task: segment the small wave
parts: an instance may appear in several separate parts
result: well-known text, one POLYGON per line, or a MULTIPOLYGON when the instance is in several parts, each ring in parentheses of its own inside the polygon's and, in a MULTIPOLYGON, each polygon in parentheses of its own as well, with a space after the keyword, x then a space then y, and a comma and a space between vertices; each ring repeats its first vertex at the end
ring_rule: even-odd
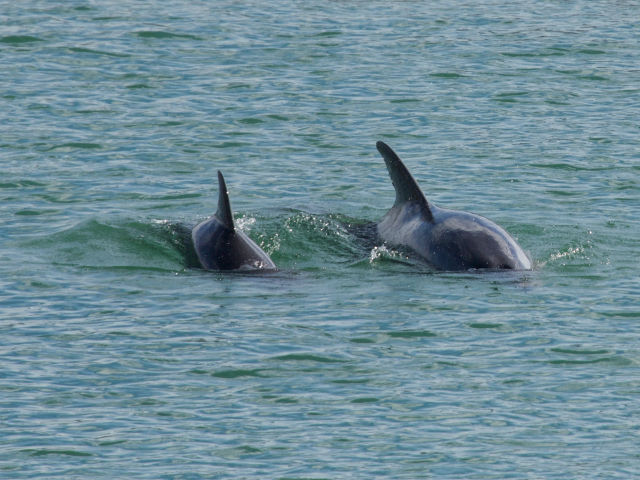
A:
POLYGON ((593 232, 587 230, 582 238, 577 238, 573 241, 571 241, 558 249, 549 253, 546 259, 540 260, 536 265, 540 267, 548 266, 571 267, 576 267, 590 265, 598 261, 606 261, 597 247, 596 240, 598 239, 593 237, 593 232))
POLYGON ((369 263, 373 263, 378 261, 391 260, 397 260, 402 258, 398 252, 390 249, 386 245, 372 247, 369 258, 369 263))
POLYGON ((106 221, 95 219, 89 219, 56 233, 31 240, 24 246, 55 264, 73 266, 82 268, 117 269, 149 269, 165 271, 176 271, 193 266, 195 257, 190 246, 190 229, 178 223, 166 221, 156 221, 148 222, 129 220, 106 221))
MULTIPOLYGON (((289 212, 269 219, 240 213, 235 215, 237 226, 263 249, 272 259, 281 271, 316 272, 333 271, 337 268, 401 270, 411 273, 434 273, 431 267, 405 250, 379 244, 374 223, 363 223, 337 215, 312 214, 300 211, 289 212)), ((37 256, 56 265, 76 267, 89 270, 144 270, 178 272, 201 268, 191 237, 192 225, 167 219, 145 220, 117 219, 110 220, 90 218, 63 230, 26 241, 23 246, 37 256)), ((581 252, 581 250, 567 250, 552 254, 548 261, 553 262, 581 252)), ((24 211, 21 215, 43 215, 48 212, 24 211)))
POLYGON ((316 215, 298 211, 278 220, 278 228, 270 235, 260 238, 262 246, 278 265, 286 265, 297 269, 310 270, 324 269, 327 264, 351 262, 360 252, 354 237, 349 233, 339 217, 330 215, 316 215))

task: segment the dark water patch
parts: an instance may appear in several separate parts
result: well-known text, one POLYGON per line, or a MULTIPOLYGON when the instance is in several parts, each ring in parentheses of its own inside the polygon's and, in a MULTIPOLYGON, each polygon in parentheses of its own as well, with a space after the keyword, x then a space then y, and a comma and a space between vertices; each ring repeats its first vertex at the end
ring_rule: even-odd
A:
POLYGON ((223 88, 227 90, 232 90, 251 89, 255 87, 251 84, 244 82, 231 82, 227 84, 223 87, 223 88))
POLYGON ((55 209, 38 209, 40 210, 32 209, 23 209, 15 212, 14 215, 19 216, 33 216, 52 215, 59 214, 61 210, 55 209))
POLYGON ((313 477, 279 477, 275 480, 335 480, 334 478, 330 477, 321 477, 315 476, 313 477))
POLYGON ((223 142, 212 145, 213 148, 223 149, 236 148, 251 146, 252 146, 252 143, 245 142, 241 142, 225 141, 227 142, 223 142))
POLYGON ((290 119, 291 118, 284 115, 278 114, 268 114, 267 117, 274 120, 283 121, 289 121, 290 119))
POLYGON ((154 88, 144 83, 139 83, 135 84, 127 85, 126 88, 131 90, 146 89, 154 88))
POLYGON ((478 323, 473 323, 469 324, 469 327, 477 329, 497 329, 502 327, 503 325, 499 323, 487 323, 480 322, 478 323))
POLYGON ((316 37, 323 38, 340 36, 342 33, 341 31, 333 30, 327 30, 329 31, 325 31, 317 33, 312 36, 316 37))
POLYGON ((106 115, 116 113, 112 110, 107 109, 103 109, 97 108, 99 109, 80 109, 75 111, 76 113, 85 115, 98 114, 106 115))
POLYGON ((262 449, 249 445, 241 445, 236 447, 216 449, 215 454, 217 458, 223 458, 229 460, 237 461, 241 459, 245 459, 261 455, 265 453, 262 449))
POLYGON ((558 73, 565 75, 575 76, 582 72, 580 71, 582 70, 568 69, 556 69, 555 72, 558 73))
POLYGON ((598 49, 586 48, 582 49, 577 50, 577 53, 581 54, 590 55, 606 55, 607 53, 606 51, 598 49))
POLYGON ((594 74, 589 74, 587 75, 582 75, 577 78, 579 78, 583 80, 592 81, 598 81, 598 82, 602 81, 602 82, 611 80, 607 77, 602 75, 594 74))
POLYGON ((0 43, 3 43, 11 45, 18 45, 22 44, 40 42, 45 40, 37 37, 26 35, 11 35, 9 36, 0 37, 0 43))
POLYGON ((570 348, 556 347, 549 350, 556 353, 561 353, 577 355, 602 355, 610 353, 608 350, 600 349, 590 349, 570 348))
POLYGON ((34 280, 29 282, 28 281, 28 286, 38 289, 47 289, 45 290, 56 288, 56 285, 52 283, 48 283, 43 281, 34 280))
MULTIPOLYGON (((118 336, 129 337, 133 335, 131 332, 123 331, 110 331, 106 333, 109 335, 118 336)), ((114 314, 117 312, 115 311, 101 311, 103 312, 99 312, 104 315, 110 314, 114 314)))
POLYGON ((270 358, 273 360, 291 362, 304 362, 327 363, 344 363, 345 360, 329 357, 311 354, 287 354, 270 358))
POLYGON ((376 403, 380 401, 380 399, 375 397, 360 397, 362 398, 358 398, 351 400, 351 403, 357 404, 368 403, 376 403))
POLYGON ((96 50, 88 48, 82 47, 69 47, 68 50, 74 53, 84 53, 93 55, 115 57, 120 58, 124 58, 131 57, 131 55, 122 53, 111 52, 96 50))
POLYGON ((259 448, 254 447, 249 445, 243 445, 235 449, 239 452, 243 454, 259 454, 264 452, 259 448))
POLYGON ((434 333, 426 330, 402 330, 398 331, 385 332, 392 338, 408 339, 419 338, 426 338, 438 336, 434 333))
POLYGON ((353 338, 349 340, 350 342, 358 344, 373 344, 378 342, 374 339, 372 338, 360 337, 356 337, 358 338, 353 338))
POLYGON ((494 98, 495 101, 503 103, 517 103, 517 101, 515 98, 507 97, 505 98, 494 98))
MULTIPOLYGON (((340 46, 342 44, 338 42, 320 41, 318 41, 315 45, 322 48, 327 49, 340 46)), ((309 56, 312 58, 322 58, 326 56, 326 54, 322 53, 324 54, 313 54, 309 56)))
POLYGON ((46 187, 47 184, 40 182, 32 180, 25 179, 23 180, 19 180, 11 182, 0 182, 0 189, 21 189, 27 187, 46 187))
POLYGON ((117 440, 113 440, 101 441, 97 442, 98 447, 99 446, 106 447, 120 445, 128 442, 128 440, 124 439, 121 439, 117 440))
POLYGON ((296 404, 300 402, 297 399, 289 397, 280 397, 282 398, 277 398, 275 401, 275 403, 284 404, 296 404))
POLYGON ((47 151, 64 150, 64 149, 68 150, 79 149, 102 149, 103 147, 102 145, 97 143, 81 142, 68 142, 63 144, 51 146, 47 151))
POLYGON ((494 101, 506 103, 516 103, 518 100, 518 98, 528 96, 531 92, 505 92, 496 95, 493 97, 494 101))
POLYGON ((247 125, 255 125, 264 123, 264 120, 254 117, 246 117, 248 118, 243 118, 238 120, 238 124, 239 123, 247 125))
POLYGON ((573 171, 577 171, 582 170, 576 166, 570 164, 562 163, 535 163, 530 165, 533 167, 557 170, 573 171))
POLYGON ((181 39, 198 40, 202 40, 202 38, 194 35, 188 34, 180 34, 164 31, 139 31, 134 34, 140 38, 151 39, 181 39))
POLYGON ((186 413, 182 411, 156 411, 155 414, 156 416, 169 418, 178 420, 180 419, 184 419, 189 418, 192 416, 190 413, 186 413))
POLYGON ((612 140, 610 138, 602 137, 590 137, 587 139, 595 143, 604 144, 608 144, 612 143, 612 140))
POLYGON ((560 48, 550 48, 545 50, 535 51, 507 52, 503 52, 500 54, 507 57, 520 58, 531 58, 544 57, 565 56, 570 52, 566 49, 560 48))
POLYGON ((516 97, 525 96, 530 94, 530 92, 524 91, 517 91, 513 92, 507 92, 501 93, 496 95, 496 97, 516 97))
MULTIPOLYGON (((172 201, 190 199, 203 197, 201 193, 179 192, 181 193, 168 193, 152 194, 132 193, 127 195, 123 195, 121 198, 125 200, 137 201, 142 200, 165 201, 172 201)), ((159 222, 160 224, 168 222, 163 220, 159 222)))
POLYGON ((564 190, 545 190, 545 193, 547 193, 554 196, 567 197, 583 196, 584 192, 580 191, 580 192, 564 190))
POLYGON ((347 379, 340 379, 332 380, 332 383, 339 384, 366 384, 371 382, 371 380, 370 379, 362 378, 351 378, 347 379))
POLYGON ((86 452, 68 449, 25 449, 20 451, 28 454, 31 456, 44 456, 53 455, 68 456, 85 457, 89 457, 93 454, 86 452))
POLYGON ((577 80, 598 81, 609 81, 610 79, 609 77, 592 72, 587 73, 583 70, 565 69, 557 69, 556 72, 565 75, 569 76, 577 80))
POLYGON ((570 103, 566 101, 554 99, 545 99, 544 101, 545 103, 550 105, 565 106, 570 105, 570 103))
POLYGON ((436 78, 452 79, 456 79, 465 77, 465 75, 454 72, 438 72, 436 73, 431 73, 430 76, 436 78))
POLYGON ((640 318, 640 308, 636 309, 632 309, 628 311, 603 311, 598 313, 605 317, 610 318, 632 318, 630 319, 640 318))
POLYGON ((190 370, 189 369, 189 373, 199 375, 203 375, 211 373, 209 371, 204 369, 195 368, 190 370))
POLYGON ((261 373, 264 370, 258 369, 230 369, 228 370, 221 370, 213 372, 211 375, 218 378, 232 379, 246 377, 264 377, 261 373))
POLYGON ((573 172, 580 171, 598 172, 601 171, 610 171, 615 169, 615 166, 591 167, 583 165, 579 165, 562 162, 551 162, 549 163, 533 163, 529 165, 533 167, 556 170, 561 170, 573 172))
POLYGON ((582 360, 574 359, 563 359, 549 360, 548 364, 562 366, 564 365, 569 366, 578 365, 601 364, 610 364, 616 366, 627 366, 632 364, 631 360, 624 357, 618 356, 614 356, 612 357, 603 357, 592 359, 586 359, 582 360))
POLYGON ((394 104, 416 103, 419 103, 423 100, 416 98, 401 98, 399 99, 393 99, 389 101, 389 103, 394 104))
POLYGON ((503 384, 506 385, 524 385, 526 382, 524 380, 516 378, 512 379, 510 379, 502 381, 503 384))

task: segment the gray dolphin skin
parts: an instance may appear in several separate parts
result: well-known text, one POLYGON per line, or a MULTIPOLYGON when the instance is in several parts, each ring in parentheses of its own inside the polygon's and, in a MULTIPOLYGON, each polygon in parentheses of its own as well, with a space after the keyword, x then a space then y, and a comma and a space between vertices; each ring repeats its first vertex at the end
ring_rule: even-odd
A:
POLYGON ((396 192, 395 204, 377 225, 377 231, 382 240, 391 245, 408 247, 438 270, 453 271, 476 269, 498 269, 531 270, 531 261, 514 239, 502 228, 488 219, 471 213, 440 208, 428 202, 418 185, 402 161, 390 147, 383 142, 377 141, 376 147, 384 159, 396 192))
POLYGON ((222 173, 218 170, 219 194, 217 213, 194 227, 192 231, 192 238, 195 251, 202 267, 209 270, 265 271, 276 271, 277 267, 267 254, 245 234, 235 227, 227 189, 222 173))

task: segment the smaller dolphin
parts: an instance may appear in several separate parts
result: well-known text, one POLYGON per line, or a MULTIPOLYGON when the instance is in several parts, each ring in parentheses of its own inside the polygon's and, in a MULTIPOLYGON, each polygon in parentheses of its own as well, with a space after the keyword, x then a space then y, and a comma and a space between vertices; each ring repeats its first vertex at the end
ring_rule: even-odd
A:
POLYGON ((471 213, 440 208, 428 201, 402 161, 390 147, 383 142, 378 141, 376 147, 384 159, 396 192, 396 200, 393 206, 377 225, 378 234, 382 240, 392 245, 408 247, 438 270, 456 271, 474 269, 498 269, 531 270, 531 261, 513 238, 502 228, 488 219, 471 213))
POLYGON ((267 254, 254 242, 246 235, 235 227, 227 189, 222 173, 218 170, 219 194, 217 213, 194 227, 191 234, 195 251, 202 267, 209 270, 271 271, 275 271, 277 267, 267 254))

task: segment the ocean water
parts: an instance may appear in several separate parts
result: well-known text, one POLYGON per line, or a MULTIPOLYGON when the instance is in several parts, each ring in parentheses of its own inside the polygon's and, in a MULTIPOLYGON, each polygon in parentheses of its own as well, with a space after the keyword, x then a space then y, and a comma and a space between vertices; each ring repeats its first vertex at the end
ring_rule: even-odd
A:
POLYGON ((640 231, 640 4, 635 1, 430 2, 154 1, 0 2, 0 478, 298 479, 448 478, 640 479, 640 271, 638 258, 640 231), (379 220, 394 201, 394 191, 374 142, 388 142, 405 161, 431 202, 488 216, 511 232, 535 262, 534 271, 517 273, 436 272, 386 245, 363 246, 347 226, 379 220), (185 238, 189 228, 216 210, 218 169, 224 172, 239 226, 271 255, 281 271, 268 275, 222 274, 193 268, 185 238))

